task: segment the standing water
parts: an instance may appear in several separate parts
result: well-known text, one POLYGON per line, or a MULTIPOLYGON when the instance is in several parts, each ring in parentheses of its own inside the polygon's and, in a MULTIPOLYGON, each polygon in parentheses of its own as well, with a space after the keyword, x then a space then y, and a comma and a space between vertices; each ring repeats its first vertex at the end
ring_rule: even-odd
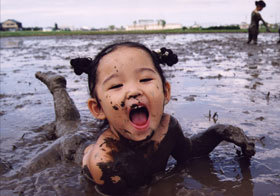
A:
MULTIPOLYGON (((247 34, 195 34, 173 35, 115 35, 39 37, 25 37, 1 38, 0 109, 1 136, 0 161, 0 195, 99 195, 85 180, 80 171, 81 167, 73 162, 58 159, 52 164, 32 173, 24 173, 20 172, 36 154, 51 145, 54 141, 43 134, 47 126, 43 126, 55 120, 52 97, 46 86, 33 76, 38 71, 53 71, 67 78, 67 89, 80 112, 84 131, 93 130, 95 126, 95 121, 88 110, 86 104, 88 97, 86 76, 76 76, 70 66, 69 62, 71 58, 82 57, 94 57, 104 46, 117 41, 136 41, 144 44, 153 49, 164 47, 172 48, 179 58, 179 63, 171 68, 164 67, 167 79, 171 83, 172 97, 165 111, 178 119, 186 135, 196 134, 216 123, 225 123, 238 126, 244 130, 247 135, 256 138, 256 155, 249 160, 245 160, 236 153, 237 149, 233 144, 222 143, 206 158, 194 160, 186 167, 176 172, 172 172, 148 187, 140 189, 135 195, 160 195, 164 196, 175 195, 280 195, 280 59, 280 46, 276 44, 278 38, 276 33, 259 35, 259 45, 246 45, 247 34)), ((172 168, 175 163, 171 158, 167 167, 172 168)))

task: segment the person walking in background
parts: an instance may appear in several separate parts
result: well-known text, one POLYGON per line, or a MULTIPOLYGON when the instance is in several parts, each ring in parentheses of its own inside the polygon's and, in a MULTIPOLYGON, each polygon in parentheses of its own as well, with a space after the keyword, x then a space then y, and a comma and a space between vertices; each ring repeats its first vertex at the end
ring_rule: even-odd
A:
POLYGON ((248 39, 247 43, 250 44, 250 43, 253 39, 253 44, 257 44, 257 39, 259 32, 259 21, 262 21, 264 25, 266 28, 267 32, 271 32, 270 31, 267 25, 267 24, 263 19, 260 13, 259 13, 266 5, 264 1, 260 0, 261 1, 255 1, 256 9, 254 10, 253 11, 251 15, 251 22, 249 26, 248 33, 248 39))

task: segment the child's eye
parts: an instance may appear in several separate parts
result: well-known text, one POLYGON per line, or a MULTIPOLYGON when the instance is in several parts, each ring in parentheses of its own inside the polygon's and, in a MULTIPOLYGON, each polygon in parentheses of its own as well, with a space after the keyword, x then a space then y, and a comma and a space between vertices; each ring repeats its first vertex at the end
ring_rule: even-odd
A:
POLYGON ((152 80, 152 78, 144 78, 146 79, 141 79, 140 82, 147 82, 152 80))
POLYGON ((116 84, 118 85, 114 85, 109 88, 109 90, 114 89, 115 89, 119 88, 123 86, 122 84, 116 84))

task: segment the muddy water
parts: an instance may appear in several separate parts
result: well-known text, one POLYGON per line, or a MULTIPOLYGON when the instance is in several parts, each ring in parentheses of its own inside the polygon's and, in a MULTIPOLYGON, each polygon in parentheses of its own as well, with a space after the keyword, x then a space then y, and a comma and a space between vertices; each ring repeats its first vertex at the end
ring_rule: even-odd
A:
MULTIPOLYGON (((48 126, 42 126, 55 120, 52 96, 44 85, 34 77, 35 71, 54 71, 64 76, 67 80, 68 92, 75 102, 81 114, 82 124, 81 129, 85 131, 95 131, 96 135, 101 134, 95 128, 95 122, 88 111, 86 101, 88 97, 86 76, 76 77, 70 68, 69 63, 70 58, 88 56, 93 57, 103 46, 116 41, 132 40, 141 42, 154 49, 165 46, 173 49, 179 55, 179 63, 174 67, 164 69, 172 88, 172 99, 165 110, 176 117, 180 122, 187 135, 195 134, 216 123, 228 123, 241 127, 248 135, 261 139, 256 145, 257 154, 249 161, 241 158, 236 154, 236 148, 233 144, 222 143, 210 154, 209 158, 194 160, 188 166, 170 174, 150 186, 139 190, 136 195, 214 195, 280 195, 280 45, 275 44, 278 39, 277 34, 260 34, 259 39, 259 45, 245 45, 247 34, 187 34, 185 35, 132 35, 53 37, 35 37, 1 38, 1 67, 0 80, 1 84, 0 101, 1 105, 0 112, 1 131, 0 168, 1 178, 0 189, 2 195, 99 195, 82 176, 80 172, 80 166, 70 161, 58 160, 34 173, 20 172, 29 163, 31 158, 54 142, 44 134, 48 126)), ((169 167, 174 166, 174 160, 170 159, 169 167)))

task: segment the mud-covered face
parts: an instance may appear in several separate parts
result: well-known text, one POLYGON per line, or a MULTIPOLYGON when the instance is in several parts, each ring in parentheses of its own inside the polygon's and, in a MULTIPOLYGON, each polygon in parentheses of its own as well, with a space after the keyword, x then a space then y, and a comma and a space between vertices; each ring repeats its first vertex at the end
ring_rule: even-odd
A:
POLYGON ((170 89, 168 83, 164 84, 166 91, 164 94, 162 82, 159 74, 154 66, 152 59, 147 52, 141 49, 126 46, 122 46, 103 57, 100 61, 97 72, 98 76, 98 80, 95 88, 101 107, 98 111, 100 119, 105 118, 109 121, 110 128, 113 132, 117 132, 121 134, 125 137, 132 140, 137 141, 143 140, 159 127, 160 121, 162 117, 164 108, 164 104, 168 102, 170 98, 170 89))

